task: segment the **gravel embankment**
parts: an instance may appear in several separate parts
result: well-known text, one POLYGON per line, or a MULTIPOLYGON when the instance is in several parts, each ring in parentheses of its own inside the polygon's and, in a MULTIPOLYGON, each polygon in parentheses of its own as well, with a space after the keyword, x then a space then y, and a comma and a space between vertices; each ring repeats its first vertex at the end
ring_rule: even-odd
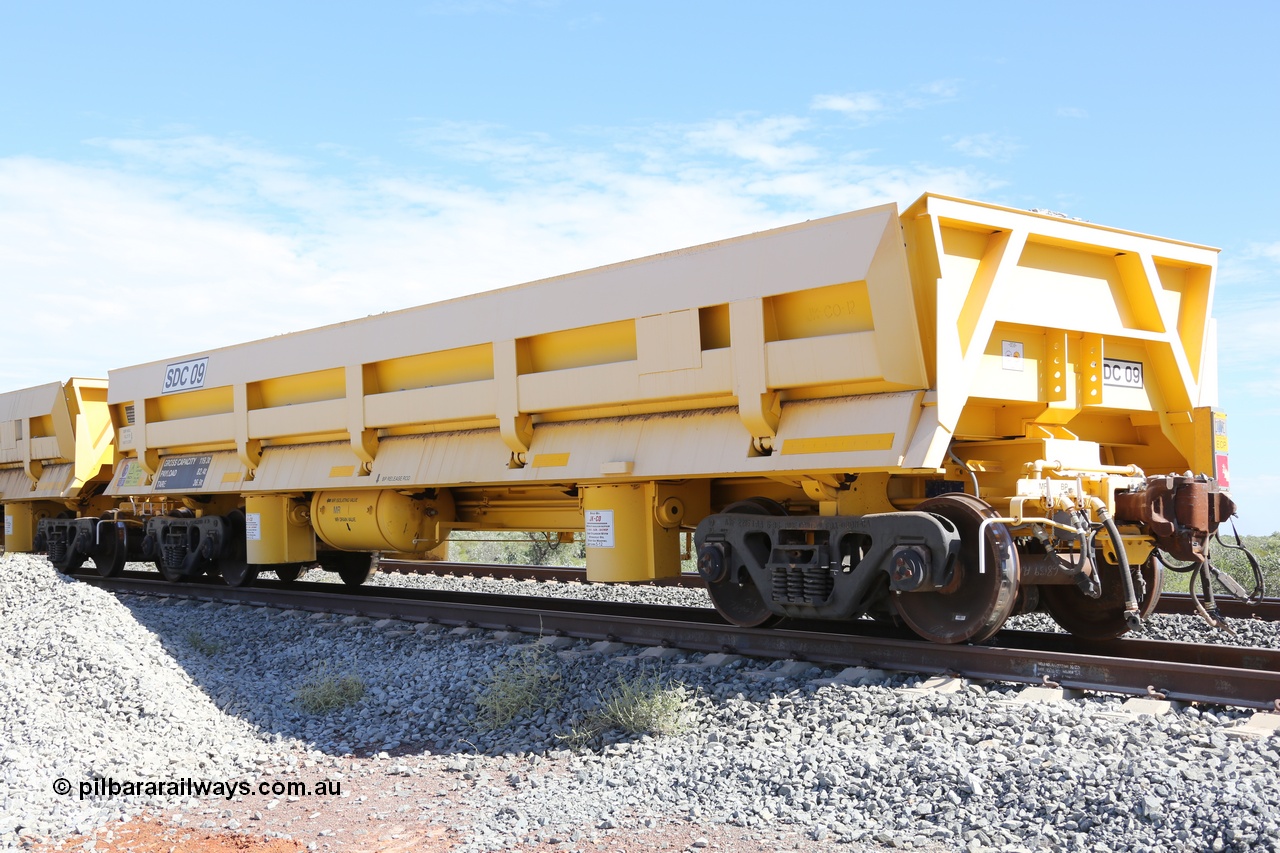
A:
POLYGON ((183 666, 185 660, 110 594, 57 575, 42 558, 11 554, 0 558, 0 781, 0 845, 13 841, 18 829, 34 835, 49 835, 92 826, 173 801, 162 797, 79 798, 78 785, 99 778, 129 779, 186 776, 201 780, 227 780, 279 759, 281 748, 261 736, 248 722, 222 710, 183 666), (69 797, 52 792, 55 779, 69 780, 76 789, 69 797))
MULTIPOLYGON (((586 644, 530 657, 529 644, 501 644, 484 632, 464 638, 392 623, 140 598, 120 599, 56 576, 42 559, 13 555, 0 562, 1 733, 0 846, 16 841, 17 833, 61 834, 127 813, 142 803, 117 799, 85 804, 50 793, 52 779, 236 774, 287 770, 299 755, 324 765, 347 753, 438 754, 457 777, 493 779, 467 796, 472 851, 564 839, 555 849, 571 851, 583 825, 599 829, 656 827, 673 818, 709 826, 723 821, 761 831, 798 829, 814 848, 901 846, 948 850, 1280 850, 1280 740, 1244 741, 1227 734, 1248 712, 1194 708, 1136 720, 1112 718, 1121 700, 1098 696, 1056 704, 1009 705, 1016 687, 971 685, 957 693, 916 695, 900 689, 915 680, 899 676, 855 686, 821 684, 835 672, 813 668, 784 676, 777 665, 742 660, 725 668, 686 667, 702 655, 638 660, 635 648, 605 655, 586 654, 586 644), (658 739, 608 732, 575 753, 564 740, 600 710, 601 697, 622 679, 632 684, 655 678, 688 694, 683 732, 658 739), (497 671, 517 660, 533 661, 554 693, 551 704, 494 732, 477 725, 476 689, 497 671), (360 675, 366 692, 358 703, 322 714, 306 714, 294 699, 299 688, 318 673, 360 675)), ((455 586, 462 580, 391 576, 400 581, 455 586)), ((671 590, 630 588, 629 593, 671 595, 671 590)), ((552 585, 516 583, 522 593, 552 585)))

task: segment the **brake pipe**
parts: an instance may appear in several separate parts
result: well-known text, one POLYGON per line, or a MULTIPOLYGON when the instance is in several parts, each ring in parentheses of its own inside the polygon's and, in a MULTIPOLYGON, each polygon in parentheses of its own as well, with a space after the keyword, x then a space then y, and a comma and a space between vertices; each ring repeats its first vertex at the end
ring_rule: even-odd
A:
POLYGON ((978 479, 974 470, 956 454, 954 448, 949 448, 948 451, 949 458, 957 464, 963 470, 970 474, 974 488, 974 497, 981 498, 978 479))
POLYGON ((1099 465, 1095 466, 1068 466, 1060 461, 1036 460, 1038 461, 1023 464, 1024 470, 1040 475, 1046 472, 1059 475, 1069 472, 1077 472, 1110 474, 1145 479, 1145 475, 1142 469, 1135 464, 1120 466, 1099 465))
MULTIPOLYGON (((995 516, 984 518, 980 524, 977 535, 980 543, 984 540, 987 527, 992 524, 999 523, 1012 527, 1019 527, 1029 524, 1039 524, 1062 530, 1079 536, 1080 530, 1045 517, 1025 516, 1022 512, 1022 501, 1018 498, 1011 504, 1011 509, 1015 511, 1016 515, 1005 517, 995 516)), ((978 574, 985 574, 985 548, 979 546, 978 551, 978 574)))

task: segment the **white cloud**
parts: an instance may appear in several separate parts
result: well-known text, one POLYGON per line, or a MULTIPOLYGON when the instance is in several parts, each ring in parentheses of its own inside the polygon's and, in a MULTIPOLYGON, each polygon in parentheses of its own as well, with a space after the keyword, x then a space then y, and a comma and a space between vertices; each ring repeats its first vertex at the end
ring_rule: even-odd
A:
POLYGON ((859 92, 840 95, 819 95, 812 100, 811 108, 817 110, 826 110, 838 112, 857 117, 865 117, 882 111, 886 108, 880 97, 874 93, 864 92, 859 92))
POLYGON ((89 144, 120 154, 145 160, 170 170, 181 171, 214 168, 243 168, 257 170, 283 170, 299 165, 297 161, 260 150, 251 143, 220 139, 203 135, 186 135, 171 138, 153 139, 92 139, 89 144))
POLYGON ((949 100, 958 96, 960 89, 960 80, 945 79, 932 82, 920 87, 918 91, 922 94, 938 100, 949 100))
POLYGON ((1060 117, 1076 119, 1083 119, 1088 118, 1088 113, 1085 109, 1077 107, 1064 107, 1057 108, 1056 114, 1060 117))
POLYGON ((1280 339, 1280 294, 1274 285, 1280 278, 1280 243, 1256 245, 1245 252, 1224 258, 1220 266, 1214 314, 1217 318, 1221 396, 1220 404, 1228 413, 1233 467, 1232 493, 1240 508, 1242 532, 1263 534, 1280 529, 1280 505, 1274 499, 1279 478, 1266 472, 1274 469, 1272 426, 1280 412, 1280 364, 1275 357, 1275 342, 1280 339))
POLYGON ((283 156, 248 142, 188 134, 159 139, 95 140, 93 167, 33 158, 0 158, 0 258, 6 314, 24 319, 6 328, 8 350, 30 355, 0 362, 0 388, 23 387, 72 375, 105 375, 106 370, 503 286, 889 201, 909 202, 926 190, 978 196, 996 184, 976 171, 872 162, 868 157, 823 149, 806 138, 819 135, 808 120, 780 116, 715 120, 687 127, 593 129, 569 140, 515 133, 494 126, 453 124, 422 128, 413 138, 435 168, 397 171, 338 152, 316 148, 313 161, 283 156), (342 157, 341 178, 325 159, 342 157))
POLYGON ((993 133, 981 133, 962 137, 951 143, 952 149, 966 156, 984 159, 1007 160, 1023 147, 1014 139, 993 133))
POLYGON ((788 116, 751 121, 739 120, 720 120, 689 131, 687 137, 693 147, 756 162, 767 168, 779 168, 814 160, 818 155, 817 150, 810 146, 793 142, 793 137, 809 125, 805 120, 788 116))
POLYGON ((1252 257, 1257 257, 1266 259, 1280 265, 1280 241, 1275 242, 1263 244, 1256 244, 1251 247, 1249 254, 1252 257))
POLYGON ((910 90, 889 93, 865 91, 836 94, 820 94, 811 99, 810 108, 816 111, 833 111, 866 124, 905 110, 923 109, 955 98, 960 90, 959 80, 941 80, 928 83, 910 90))
MULTIPOLYGON (((1275 357, 1275 342, 1280 339, 1280 290, 1275 285, 1280 279, 1280 241, 1253 245, 1241 252, 1224 253, 1219 265, 1214 307, 1218 330, 1219 370, 1222 393, 1238 408, 1247 403, 1250 425, 1258 431, 1259 456, 1270 451, 1271 441, 1265 427, 1280 415, 1280 364, 1275 357)), ((1257 474, 1273 464, 1261 458, 1247 469, 1237 460, 1236 471, 1257 474)), ((1280 505, 1276 505, 1276 527, 1268 529, 1280 529, 1280 505)))
POLYGON ((103 375, 108 367, 279 332, 321 316, 310 311, 301 292, 317 278, 317 270, 292 238, 245 222, 191 210, 163 183, 107 170, 78 167, 27 158, 0 159, 0 265, 5 271, 6 314, 24 319, 5 331, 9 344, 25 358, 0 364, 3 387, 19 387, 70 375, 103 375))
MULTIPOLYGON (((1269 458, 1263 457, 1253 460, 1259 466, 1246 477, 1241 476, 1248 460, 1242 460, 1239 453, 1235 453, 1232 460, 1231 495, 1236 503, 1240 515, 1235 524, 1242 535, 1267 535, 1280 530, 1280 512, 1277 508, 1275 496, 1280 490, 1280 475, 1267 473, 1269 458)), ((1229 524, 1219 531, 1225 542, 1233 542, 1229 524)), ((1267 588, 1268 596, 1272 595, 1273 589, 1267 588)))

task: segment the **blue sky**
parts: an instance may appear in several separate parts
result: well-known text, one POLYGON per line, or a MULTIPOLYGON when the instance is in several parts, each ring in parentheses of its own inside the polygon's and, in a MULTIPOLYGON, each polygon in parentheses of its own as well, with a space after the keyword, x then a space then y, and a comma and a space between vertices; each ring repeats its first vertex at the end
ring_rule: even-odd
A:
POLYGON ((1047 207, 1099 223, 1222 247, 1216 305, 1221 341, 1221 405, 1230 417, 1233 489, 1247 533, 1280 530, 1279 483, 1267 442, 1280 406, 1280 289, 1279 71, 1274 44, 1280 4, 1102 3, 1045 4, 665 3, 512 2, 473 0, 355 5, 326 3, 102 4, 0 0, 0 271, 9 357, 0 363, 0 388, 15 388, 375 313, 889 201, 905 205, 927 190, 1022 207, 1047 207))

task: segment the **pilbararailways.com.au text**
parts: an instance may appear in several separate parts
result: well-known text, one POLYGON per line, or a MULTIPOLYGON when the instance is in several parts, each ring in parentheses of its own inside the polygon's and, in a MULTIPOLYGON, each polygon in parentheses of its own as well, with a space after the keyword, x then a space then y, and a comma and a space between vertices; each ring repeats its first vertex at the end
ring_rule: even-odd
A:
POLYGON ((238 796, 342 796, 341 780, 321 780, 312 785, 299 781, 264 781, 256 783, 245 781, 216 781, 187 778, 172 780, 130 780, 118 781, 109 777, 80 781, 75 788, 69 780, 60 778, 53 782, 53 791, 59 795, 68 795, 77 789, 79 799, 126 796, 220 797, 229 801, 238 796))

